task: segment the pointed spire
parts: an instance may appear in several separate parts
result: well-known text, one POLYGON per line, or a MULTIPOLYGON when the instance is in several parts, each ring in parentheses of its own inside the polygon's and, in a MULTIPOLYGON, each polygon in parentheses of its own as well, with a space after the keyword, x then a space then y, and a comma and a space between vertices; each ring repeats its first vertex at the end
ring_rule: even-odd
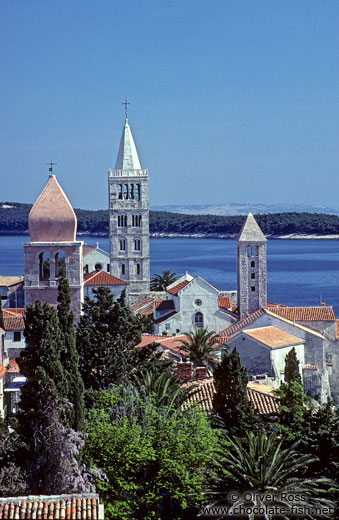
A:
POLYGON ((141 167, 133 137, 128 123, 128 119, 126 117, 125 124, 123 130, 121 139, 117 158, 115 166, 115 170, 141 170, 141 167))
POLYGON ((263 233, 251 212, 249 212, 247 218, 242 227, 238 237, 237 241, 248 242, 266 242, 266 239, 263 233))

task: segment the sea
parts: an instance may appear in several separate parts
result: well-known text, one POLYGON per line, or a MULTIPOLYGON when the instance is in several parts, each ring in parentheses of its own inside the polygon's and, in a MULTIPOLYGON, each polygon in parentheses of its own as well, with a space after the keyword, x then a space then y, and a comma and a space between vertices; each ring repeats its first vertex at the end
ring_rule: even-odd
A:
MULTIPOLYGON (((339 240, 331 239, 286 239, 267 241, 267 283, 268 301, 292 306, 318 306, 321 301, 333 306, 336 314, 339 318, 339 240)), ((180 275, 187 271, 194 276, 199 275, 220 290, 236 290, 236 244, 235 240, 219 239, 175 238, 155 238, 150 240, 151 276, 167 269, 180 275)), ((24 273, 23 243, 29 241, 28 236, 0 236, 0 275, 18 275, 24 273)), ((97 245, 104 250, 109 251, 109 238, 87 237, 79 237, 88 245, 97 245)))

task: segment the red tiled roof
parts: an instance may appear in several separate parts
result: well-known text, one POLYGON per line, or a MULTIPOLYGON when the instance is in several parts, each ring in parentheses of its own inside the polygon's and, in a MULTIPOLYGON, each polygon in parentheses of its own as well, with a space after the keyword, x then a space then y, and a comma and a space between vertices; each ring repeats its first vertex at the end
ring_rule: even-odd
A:
POLYGON ((183 355, 181 340, 185 340, 187 339, 185 335, 181 334, 176 336, 163 336, 147 335, 143 335, 140 343, 135 347, 142 347, 149 344, 154 343, 159 343, 164 349, 169 351, 176 357, 181 359, 183 355))
POLYGON ((168 292, 173 295, 177 295, 180 290, 184 287, 190 283, 189 281, 185 280, 182 282, 181 282, 173 287, 169 289, 167 289, 167 293, 168 292))
POLYGON ((25 309, 23 308, 4 308, 2 309, 3 315, 3 317, 14 316, 24 316, 25 312, 25 309))
POLYGON ((222 308, 230 309, 232 307, 231 300, 229 296, 219 296, 218 299, 218 306, 222 308))
POLYGON ((270 348, 274 348, 293 345, 303 344, 305 341, 300 338, 285 331, 274 326, 265 326, 252 329, 247 329, 243 331, 243 333, 265 345, 270 348))
POLYGON ((87 255, 87 254, 96 249, 94 246, 84 245, 83 248, 83 256, 87 255))
POLYGON ((336 320, 336 339, 339 339, 339 320, 336 320))
POLYGON ((319 367, 316 365, 306 365, 305 364, 304 369, 313 370, 319 370, 319 367))
POLYGON ((151 297, 147 297, 130 306, 130 309, 134 311, 136 311, 141 308, 154 301, 155 300, 151 297))
POLYGON ((7 370, 7 368, 1 365, 0 366, 0 379, 2 379, 5 374, 7 370))
POLYGON ((290 320, 291 321, 330 321, 335 320, 335 315, 332 306, 327 307, 323 306, 311 307, 291 307, 273 306, 269 306, 269 310, 275 314, 279 316, 290 320))
POLYGON ((20 372, 19 366, 16 360, 17 359, 10 359, 8 365, 8 372, 16 372, 16 373, 20 372))
POLYGON ((155 308, 159 311, 171 310, 175 309, 174 302, 171 300, 155 300, 155 308))
MULTIPOLYGON (((247 390, 247 397, 255 410, 262 415, 275 415, 279 413, 279 398, 273 395, 273 387, 266 388, 266 385, 255 384, 258 388, 253 389, 253 383, 248 383, 247 390)), ((215 388, 213 378, 206 378, 205 380, 197 381, 192 381, 183 385, 185 387, 197 385, 196 392, 188 399, 188 403, 198 403, 201 408, 206 411, 212 410, 213 406, 213 395, 215 392, 215 388)))
POLYGON ((5 317, 4 315, 4 322, 5 330, 8 331, 20 331, 24 330, 25 326, 24 317, 22 316, 11 316, 5 317))
POLYGON ((120 279, 104 271, 92 271, 92 272, 84 275, 84 284, 88 286, 91 285, 95 286, 106 285, 128 285, 128 282, 120 279))
POLYGON ((146 306, 140 309, 141 310, 137 313, 140 315, 146 316, 153 315, 153 301, 146 306))
POLYGON ((259 317, 265 314, 265 312, 263 309, 259 309, 246 317, 231 325, 222 331, 218 334, 220 337, 222 342, 224 342, 232 336, 237 332, 241 330, 247 325, 248 325, 254 321, 259 317))
POLYGON ((23 520, 29 519, 36 520, 44 519, 45 520, 71 520, 75 519, 88 520, 97 520, 99 516, 99 498, 97 494, 91 493, 85 494, 62 495, 56 496, 38 496, 18 497, 0 498, 0 520, 14 520, 18 519, 23 520))

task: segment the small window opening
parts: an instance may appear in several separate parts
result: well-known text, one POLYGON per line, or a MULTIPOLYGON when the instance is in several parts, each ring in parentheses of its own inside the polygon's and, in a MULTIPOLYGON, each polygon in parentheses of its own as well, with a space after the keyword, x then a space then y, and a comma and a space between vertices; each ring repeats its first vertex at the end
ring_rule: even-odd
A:
POLYGON ((126 241, 123 239, 121 239, 119 245, 120 243, 120 251, 125 251, 126 249, 126 241))
POLYGON ((124 199, 128 199, 128 184, 124 184, 123 187, 124 185, 123 197, 124 199))
POLYGON ((254 292, 255 292, 255 286, 251 286, 251 291, 254 292))
POLYGON ((123 188, 122 184, 119 184, 118 187, 118 199, 122 199, 123 197, 123 188))
POLYGON ((255 261, 251 261, 251 267, 254 268, 255 266, 255 261))
POLYGON ((21 341, 21 333, 20 331, 16 331, 14 332, 14 336, 13 338, 14 342, 18 342, 21 341))
POLYGON ((49 253, 41 253, 39 256, 39 277, 41 281, 45 281, 50 279, 50 258, 48 254, 49 253))
POLYGON ((199 328, 203 328, 203 314, 201 312, 197 312, 195 315, 195 326, 199 328))
POLYGON ((251 279, 255 279, 255 273, 251 273, 251 279))
POLYGON ((59 278, 61 276, 66 276, 66 258, 64 253, 60 252, 55 255, 55 278, 59 278))
POLYGON ((136 274, 138 274, 139 276, 140 272, 140 264, 136 264, 136 274))
POLYGON ((129 187, 129 197, 130 199, 134 199, 134 184, 130 184, 129 187))
POLYGON ((98 264, 95 264, 95 270, 97 271, 101 271, 102 269, 102 265, 100 263, 96 263, 98 264))
POLYGON ((141 249, 141 241, 139 240, 134 240, 134 247, 135 251, 140 251, 141 249))
POLYGON ((121 267, 121 275, 125 275, 125 264, 122 264, 121 267))
POLYGON ((140 184, 136 184, 135 187, 136 185, 136 189, 135 198, 136 200, 140 200, 141 198, 140 184))
POLYGON ((110 270, 110 264, 107 264, 107 271, 109 274, 110 270))

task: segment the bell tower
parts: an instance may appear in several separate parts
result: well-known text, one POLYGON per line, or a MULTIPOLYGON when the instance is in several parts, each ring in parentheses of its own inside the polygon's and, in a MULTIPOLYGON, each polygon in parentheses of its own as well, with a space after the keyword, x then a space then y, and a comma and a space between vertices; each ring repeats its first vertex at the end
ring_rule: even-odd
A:
POLYGON ((266 259, 266 239, 255 219, 250 211, 239 234, 237 241, 237 278, 238 304, 240 319, 267 305, 266 259))
POLYGON ((111 274, 129 283, 128 293, 149 291, 150 275, 149 230, 149 205, 148 182, 148 171, 141 168, 137 151, 127 117, 127 100, 125 104, 126 117, 114 170, 108 170, 109 208, 110 260, 110 270, 111 274))
POLYGON ((61 274, 65 274, 69 282, 71 297, 71 309, 76 320, 79 319, 83 300, 82 242, 76 240, 77 219, 72 207, 51 169, 48 181, 29 213, 28 222, 30 237, 30 242, 24 244, 24 283, 25 305, 34 304, 37 300, 55 306, 59 305, 57 301, 59 278, 61 274))

